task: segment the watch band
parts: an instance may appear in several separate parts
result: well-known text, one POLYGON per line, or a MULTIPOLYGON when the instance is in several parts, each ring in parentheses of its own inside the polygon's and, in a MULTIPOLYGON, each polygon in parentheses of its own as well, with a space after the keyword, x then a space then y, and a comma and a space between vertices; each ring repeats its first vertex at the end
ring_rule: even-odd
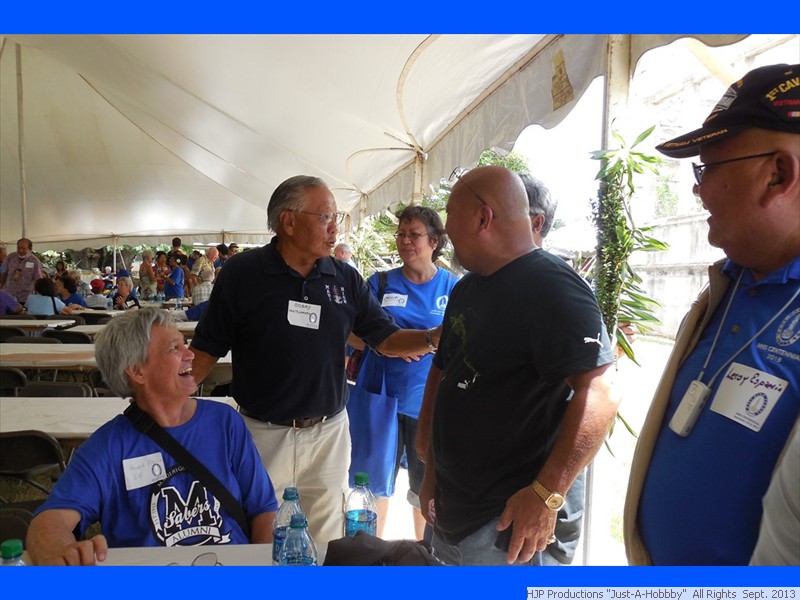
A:
POLYGON ((537 481, 539 480, 535 480, 529 485, 533 490, 544 502, 548 509, 555 511, 557 511, 564 505, 564 499, 561 494, 550 491, 537 481))
POLYGON ((433 344, 432 339, 432 332, 436 329, 434 328, 430 329, 427 329, 425 335, 425 341, 429 349, 433 353, 437 352, 438 347, 433 344))

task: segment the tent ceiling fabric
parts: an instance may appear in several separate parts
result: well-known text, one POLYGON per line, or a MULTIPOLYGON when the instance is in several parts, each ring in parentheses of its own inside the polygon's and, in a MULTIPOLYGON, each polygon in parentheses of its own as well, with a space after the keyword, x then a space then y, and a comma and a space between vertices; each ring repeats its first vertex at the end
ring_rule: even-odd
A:
MULTIPOLYGON (((409 201, 415 191, 415 165, 423 170, 416 180, 426 189, 457 166, 470 166, 484 148, 510 149, 519 133, 532 122, 552 127, 565 117, 594 78, 604 72, 606 36, 598 35, 31 35, 3 36, 0 57, 0 240, 10 244, 22 234, 21 173, 18 148, 21 138, 27 201, 26 236, 51 248, 105 245, 116 236, 122 244, 168 242, 176 233, 187 241, 216 242, 223 231, 238 242, 263 242, 266 238, 266 205, 273 190, 284 179, 300 173, 321 176, 332 189, 340 209, 352 213, 353 223, 397 201, 409 201), (573 98, 554 110, 552 85, 557 65, 564 64, 573 98), (18 126, 17 44, 21 60, 22 132, 18 126)), ((679 36, 639 36, 635 54, 679 36)))

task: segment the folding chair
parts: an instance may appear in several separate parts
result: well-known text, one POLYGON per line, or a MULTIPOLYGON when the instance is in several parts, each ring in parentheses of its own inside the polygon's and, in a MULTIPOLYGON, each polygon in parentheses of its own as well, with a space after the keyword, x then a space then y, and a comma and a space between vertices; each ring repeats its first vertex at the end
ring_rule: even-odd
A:
POLYGON ((19 397, 93 397, 93 392, 91 386, 85 383, 79 382, 53 381, 35 381, 29 383, 20 390, 19 397))
POLYGON ((34 337, 25 335, 23 336, 15 336, 6 340, 6 343, 23 343, 46 344, 58 344, 62 343, 60 339, 43 337, 34 337))
POLYGON ((33 518, 33 512, 23 508, 0 505, 0 539, 16 539, 25 540, 30 522, 33 518))
POLYGON ((107 314, 87 312, 83 312, 80 316, 82 317, 87 325, 99 325, 106 324, 111 321, 113 317, 107 314))
POLYGON ((66 466, 63 451, 58 441, 50 434, 36 430, 25 430, 0 433, 0 476, 16 478, 49 495, 50 490, 34 478, 44 475, 49 474, 53 483, 65 470, 66 466))
POLYGON ((47 329, 42 332, 42 337, 59 339, 62 343, 81 344, 92 344, 93 342, 92 337, 86 333, 67 330, 55 329, 47 329))
POLYGON ((97 368, 94 368, 86 373, 85 381, 92 389, 96 397, 108 397, 115 396, 108 385, 103 379, 101 371, 97 368))
POLYGON ((20 390, 28 384, 28 378, 22 370, 12 367, 0 367, 0 396, 18 396, 20 390))
POLYGON ((22 336, 26 336, 25 330, 17 327, 4 326, 0 326, 0 343, 7 342, 9 338, 22 336))

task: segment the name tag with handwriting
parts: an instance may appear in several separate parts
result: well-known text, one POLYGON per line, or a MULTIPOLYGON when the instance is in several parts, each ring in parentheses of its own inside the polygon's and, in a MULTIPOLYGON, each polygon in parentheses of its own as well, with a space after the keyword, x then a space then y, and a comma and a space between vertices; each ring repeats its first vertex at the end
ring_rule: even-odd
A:
POLYGON ((126 487, 128 491, 137 489, 148 486, 154 483, 165 479, 166 473, 162 454, 159 452, 151 454, 129 459, 122 460, 126 487))

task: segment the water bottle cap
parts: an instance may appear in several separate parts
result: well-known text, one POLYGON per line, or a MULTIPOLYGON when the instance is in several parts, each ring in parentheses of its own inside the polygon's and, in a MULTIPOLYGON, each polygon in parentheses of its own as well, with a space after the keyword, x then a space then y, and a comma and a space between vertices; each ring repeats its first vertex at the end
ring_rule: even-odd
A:
POLYGON ((364 486, 369 485, 370 480, 369 479, 369 474, 365 472, 357 472, 354 476, 354 481, 356 485, 362 485, 364 486))
POLYGON ((294 529, 297 528, 302 528, 307 527, 307 523, 306 516, 301 513, 296 513, 291 516, 290 527, 294 529))
POLYGON ((299 497, 299 493, 297 487, 286 487, 283 493, 283 500, 297 500, 299 497))
POLYGON ((0 547, 0 553, 3 559, 14 558, 23 554, 23 542, 19 539, 9 539, 4 541, 0 547))

